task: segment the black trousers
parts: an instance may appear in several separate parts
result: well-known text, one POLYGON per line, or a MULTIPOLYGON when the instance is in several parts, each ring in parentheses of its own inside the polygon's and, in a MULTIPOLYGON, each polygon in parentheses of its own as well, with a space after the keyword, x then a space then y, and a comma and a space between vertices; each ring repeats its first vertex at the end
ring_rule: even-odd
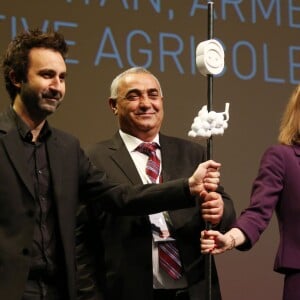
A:
POLYGON ((153 292, 153 299, 156 300, 189 300, 189 296, 188 291, 187 289, 154 289, 153 292))

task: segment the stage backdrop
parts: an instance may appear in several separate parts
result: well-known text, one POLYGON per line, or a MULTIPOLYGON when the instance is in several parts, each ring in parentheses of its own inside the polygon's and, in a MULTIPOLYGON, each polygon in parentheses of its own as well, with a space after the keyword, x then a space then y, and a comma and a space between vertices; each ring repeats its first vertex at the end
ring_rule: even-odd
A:
MULTIPOLYGON (((67 93, 63 105, 51 119, 52 124, 79 137, 83 146, 109 137, 117 130, 117 123, 108 106, 109 87, 112 79, 120 72, 135 65, 145 66, 160 79, 164 93, 165 117, 163 133, 185 138, 198 111, 206 102, 206 78, 199 73, 195 64, 195 50, 198 43, 207 39, 207 1, 177 0, 39 0, 1 0, 0 5, 0 52, 4 50, 10 40, 21 30, 38 27, 44 30, 52 28, 63 33, 70 47, 68 62, 67 93)), ((222 184, 233 197, 238 215, 248 204, 251 184, 256 174, 261 155, 267 146, 276 142, 280 118, 284 107, 293 89, 300 82, 300 6, 299 1, 261 0, 215 0, 214 36, 224 45, 226 66, 222 74, 214 79, 214 97, 213 111, 224 111, 225 102, 230 102, 230 115, 229 126, 224 135, 214 137, 213 157, 222 163, 222 184)), ((273 261, 278 241, 278 229, 275 218, 252 251, 243 253, 236 251, 216 257, 224 300, 280 300, 283 277, 273 272, 273 261)), ((0 88, 0 107, 2 111, 10 102, 2 84, 0 88)))

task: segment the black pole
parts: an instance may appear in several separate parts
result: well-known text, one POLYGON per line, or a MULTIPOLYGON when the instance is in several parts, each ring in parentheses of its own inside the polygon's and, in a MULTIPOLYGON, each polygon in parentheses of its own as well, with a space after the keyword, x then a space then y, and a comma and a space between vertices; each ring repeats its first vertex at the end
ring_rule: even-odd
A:
MULTIPOLYGON (((213 102, 213 75, 209 74, 207 74, 207 108, 208 112, 212 110, 213 102)), ((213 37, 213 8, 213 2, 208 2, 208 40, 212 39, 213 37)), ((212 159, 213 146, 212 143, 212 136, 207 139, 207 159, 212 159)))
MULTIPOLYGON (((212 298, 212 281, 211 283, 212 277, 212 255, 208 253, 205 257, 205 261, 206 291, 206 300, 211 300, 212 298)), ((211 74, 207 74, 207 108, 208 112, 212 110, 213 108, 213 75, 211 74)), ((213 20, 214 6, 213 2, 208 2, 208 7, 207 5, 208 13, 208 40, 212 39, 213 37, 213 20)), ((207 140, 207 159, 212 159, 213 157, 213 141, 212 134, 207 140)), ((211 222, 207 222, 206 225, 206 229, 208 230, 212 228, 211 222)))

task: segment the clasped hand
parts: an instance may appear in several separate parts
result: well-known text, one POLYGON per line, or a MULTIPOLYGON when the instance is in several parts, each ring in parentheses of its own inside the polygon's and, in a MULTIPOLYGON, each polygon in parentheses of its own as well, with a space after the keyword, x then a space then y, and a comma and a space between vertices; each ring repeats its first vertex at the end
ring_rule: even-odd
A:
POLYGON ((201 213, 204 220, 214 225, 219 223, 222 217, 224 208, 224 204, 221 195, 215 192, 217 188, 220 181, 220 174, 219 170, 222 164, 216 162, 212 160, 209 160, 200 164, 194 173, 189 180, 190 186, 190 190, 192 194, 200 196, 202 201, 201 206, 201 213))
POLYGON ((220 174, 219 169, 221 165, 221 164, 211 160, 206 161, 206 162, 199 164, 193 175, 189 178, 189 183, 190 191, 192 195, 197 195, 202 197, 202 193, 205 197, 205 194, 209 191, 214 191, 217 189, 220 179, 220 174))
POLYGON ((201 233, 201 252, 204 254, 210 253, 213 254, 219 254, 231 249, 234 245, 232 243, 232 237, 229 235, 225 235, 219 232, 220 231, 208 230, 203 230, 201 233))

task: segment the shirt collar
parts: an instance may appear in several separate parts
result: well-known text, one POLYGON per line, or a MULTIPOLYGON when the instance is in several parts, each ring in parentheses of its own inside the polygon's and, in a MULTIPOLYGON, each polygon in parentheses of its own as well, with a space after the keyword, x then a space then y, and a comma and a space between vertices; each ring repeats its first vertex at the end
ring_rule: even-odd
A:
MULTIPOLYGON (((139 145, 144 142, 145 141, 143 141, 136 137, 128 134, 124 132, 120 129, 119 130, 120 135, 126 146, 128 151, 131 152, 135 151, 135 150, 138 146, 139 145)), ((153 141, 150 142, 156 142, 160 147, 159 138, 159 134, 157 134, 153 140, 153 141)))
MULTIPOLYGON (((11 106, 11 109, 17 128, 20 135, 23 140, 27 142, 31 142, 32 140, 32 134, 29 127, 27 125, 19 116, 11 106)), ((40 132, 38 139, 38 141, 42 142, 46 140, 50 135, 51 133, 51 129, 47 121, 46 121, 43 127, 40 132)))

